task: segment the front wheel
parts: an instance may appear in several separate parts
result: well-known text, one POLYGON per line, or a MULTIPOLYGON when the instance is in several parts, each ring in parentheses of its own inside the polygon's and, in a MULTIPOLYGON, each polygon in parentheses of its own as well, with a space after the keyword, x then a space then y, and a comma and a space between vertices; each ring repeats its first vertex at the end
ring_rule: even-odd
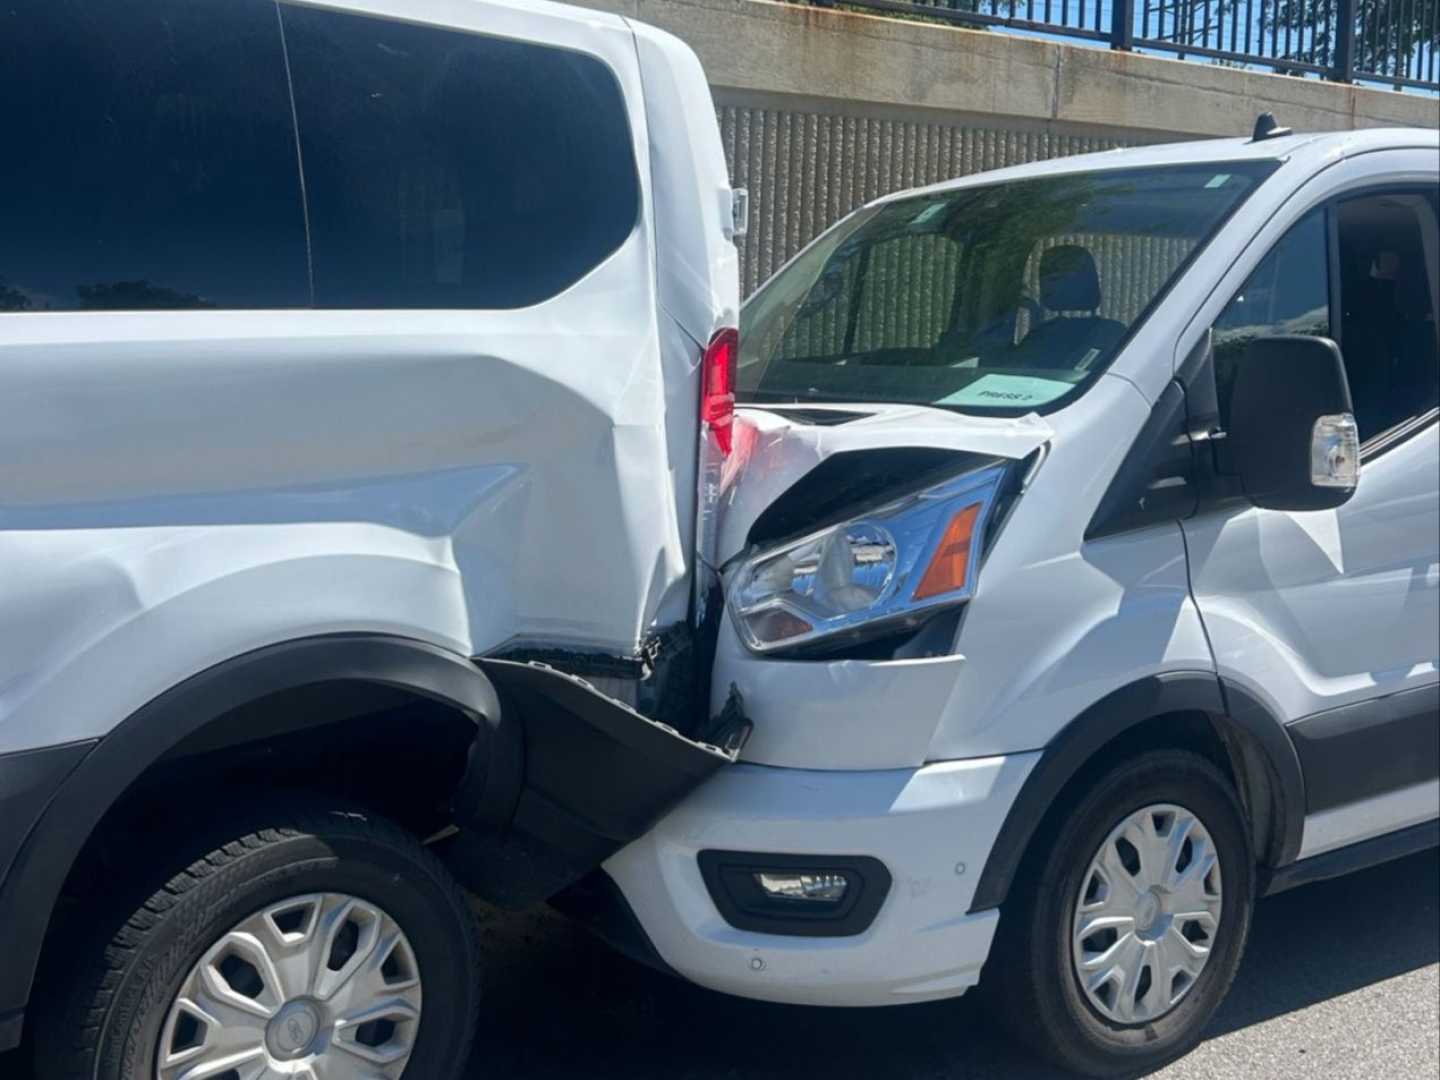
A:
POLYGON ((274 1078, 398 1080, 401 1076, 440 1080, 461 1076, 477 1013, 477 934, 463 895, 438 862, 401 828, 364 812, 304 808, 280 814, 239 816, 197 847, 202 853, 158 888, 142 886, 127 899, 98 903, 76 922, 93 930, 75 948, 78 969, 42 1016, 37 1037, 39 1075, 46 1080, 263 1080, 274 1078))
POLYGON ((1125 761, 1099 780, 1076 802, 1047 846, 1032 853, 1002 915, 994 960, 1005 1019, 1028 1045, 1035 1045, 1062 1067, 1095 1076, 1123 1075, 1154 1068, 1192 1049, 1229 988, 1243 953, 1253 907, 1253 862, 1245 821, 1232 785, 1210 762, 1190 752, 1158 751, 1125 761))

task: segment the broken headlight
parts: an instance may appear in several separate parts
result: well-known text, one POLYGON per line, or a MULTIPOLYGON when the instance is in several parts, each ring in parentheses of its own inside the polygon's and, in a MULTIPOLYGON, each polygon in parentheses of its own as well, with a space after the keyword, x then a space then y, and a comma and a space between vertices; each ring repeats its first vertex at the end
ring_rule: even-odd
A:
POLYGON ((753 555, 732 570, 727 590, 733 620, 750 649, 763 652, 843 635, 867 637, 916 625, 937 611, 966 601, 973 593, 983 539, 1006 470, 996 465, 914 493, 857 518, 753 555))

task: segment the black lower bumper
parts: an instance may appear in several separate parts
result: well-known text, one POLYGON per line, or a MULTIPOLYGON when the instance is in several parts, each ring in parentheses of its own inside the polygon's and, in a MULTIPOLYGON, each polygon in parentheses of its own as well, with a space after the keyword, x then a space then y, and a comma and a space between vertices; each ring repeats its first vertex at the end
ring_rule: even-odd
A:
MULTIPOLYGON (((481 659, 480 665, 502 696, 505 716, 519 717, 523 730, 523 777, 512 814, 503 826, 458 822, 462 830, 448 846, 445 858, 462 882, 491 903, 518 908, 551 897, 590 872, 626 844, 646 833, 659 819, 699 785, 738 756, 743 726, 726 749, 692 740, 603 694, 584 681, 544 665, 481 659)), ((467 776, 466 783, 494 784, 490 775, 467 776)), ((462 788, 458 805, 482 803, 462 788)))

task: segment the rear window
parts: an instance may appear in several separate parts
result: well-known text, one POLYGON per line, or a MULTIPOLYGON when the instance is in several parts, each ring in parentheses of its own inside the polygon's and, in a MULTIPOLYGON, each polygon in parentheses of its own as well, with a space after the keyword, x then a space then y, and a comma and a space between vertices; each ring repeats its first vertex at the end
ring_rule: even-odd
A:
POLYGON ((0 299, 0 311, 50 311, 297 307, 309 304, 301 185, 279 27, 271 0, 235 0, 207 5, 186 0, 6 0, 0 4, 0 299))
POLYGON ((282 6, 308 194, 316 306, 332 308, 514 308, 536 304, 568 288, 616 250, 632 232, 639 213, 640 187, 623 95, 614 74, 599 59, 576 52, 504 39, 299 6, 282 6))
POLYGON ((1063 175, 915 196, 861 211, 834 228, 762 288, 743 310, 739 399, 753 402, 866 401, 936 405, 966 411, 1024 412, 1058 406, 1099 374, 1200 246, 1275 167, 1269 162, 1121 170, 1063 175))

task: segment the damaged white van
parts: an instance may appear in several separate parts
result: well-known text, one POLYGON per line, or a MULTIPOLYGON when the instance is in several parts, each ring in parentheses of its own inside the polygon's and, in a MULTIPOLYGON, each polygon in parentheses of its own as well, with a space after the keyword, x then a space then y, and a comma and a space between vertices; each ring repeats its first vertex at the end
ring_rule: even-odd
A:
POLYGON ((1254 895, 1434 844, 1437 818, 1436 136, 1421 132, 1231 141, 1082 158, 983 177, 869 206, 822 237, 753 299, 737 339, 736 211, 703 72, 685 46, 636 22, 531 0, 11 0, 0 8, 0 94, 7 103, 0 223, 0 1049, 25 1044, 41 1080, 461 1077, 479 1004, 476 933, 458 882, 496 904, 551 900, 642 957, 707 986, 770 1000, 862 1005, 956 996, 986 974, 1052 1056, 1094 1073, 1135 1069, 1185 1050, 1235 973, 1254 895))
POLYGON ((708 85, 693 52, 671 37, 618 17, 529 0, 106 0, 11 0, 0 7, 0 96, 5 102, 0 198, 0 1051, 27 1040, 39 1076, 163 1080, 462 1076, 476 1012, 476 930, 434 840, 460 828, 452 860, 496 899, 543 898, 592 868, 733 754, 686 740, 531 660, 602 683, 613 696, 709 737, 695 679, 702 438, 718 458, 729 417, 738 292, 734 205, 708 85))
POLYGON ((759 290, 743 310, 734 451, 723 475, 718 549, 727 600, 713 667, 713 713, 742 701, 753 730, 741 758, 605 864, 657 960, 707 987, 777 1001, 876 1006, 956 995, 983 981, 1022 1040, 1079 1073, 1135 1075, 1185 1051, 1197 1038, 1236 974, 1256 897, 1437 845, 1440 835, 1440 342, 1437 337, 1439 139, 1433 130, 1290 136, 1265 115, 1250 138, 1121 151, 1020 167, 882 199, 835 225, 759 290))

